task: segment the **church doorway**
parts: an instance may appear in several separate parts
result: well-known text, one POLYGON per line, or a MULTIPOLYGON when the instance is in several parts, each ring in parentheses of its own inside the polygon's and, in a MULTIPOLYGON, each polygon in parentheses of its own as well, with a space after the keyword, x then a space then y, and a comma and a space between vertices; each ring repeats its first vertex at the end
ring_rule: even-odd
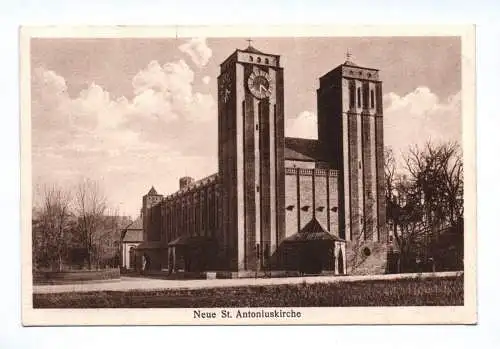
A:
POLYGON ((318 221, 314 216, 309 223, 307 223, 301 231, 288 237, 283 241, 280 253, 283 253, 283 257, 278 258, 284 262, 283 268, 287 270, 296 270, 306 274, 321 274, 324 272, 331 272, 335 270, 336 261, 334 252, 337 245, 345 244, 345 241, 329 233, 318 221))
POLYGON ((302 250, 300 254, 300 268, 302 273, 309 274, 319 274, 325 269, 326 265, 324 265, 324 255, 325 249, 320 245, 311 241, 309 241, 302 244, 302 250))
POLYGON ((131 247, 129 250, 129 262, 128 260, 129 264, 124 266, 128 269, 135 269, 136 259, 135 247, 131 247))

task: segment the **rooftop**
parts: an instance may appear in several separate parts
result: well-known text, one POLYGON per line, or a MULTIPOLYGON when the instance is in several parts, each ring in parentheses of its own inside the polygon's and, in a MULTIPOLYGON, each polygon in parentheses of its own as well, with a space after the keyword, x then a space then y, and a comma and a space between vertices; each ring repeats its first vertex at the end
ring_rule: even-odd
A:
POLYGON ((285 160, 311 161, 324 161, 325 159, 321 145, 318 140, 314 139, 307 139, 299 138, 285 137, 285 147, 284 156, 285 160))
POLYGON ((285 239, 285 241, 292 242, 309 241, 316 240, 339 241, 344 241, 344 240, 335 235, 331 234, 327 229, 323 227, 314 216, 302 229, 301 231, 285 239))
POLYGON ((249 46, 245 49, 240 51, 244 52, 247 52, 259 54, 266 54, 261 51, 255 48, 249 44, 249 46))
POLYGON ((152 186, 147 195, 152 195, 150 196, 157 195, 158 195, 158 194, 155 188, 153 187, 155 186, 152 186))
POLYGON ((208 176, 190 183, 183 188, 171 194, 167 195, 167 199, 177 195, 181 194, 190 190, 204 186, 209 185, 217 181, 218 177, 218 173, 214 173, 214 174, 208 176))

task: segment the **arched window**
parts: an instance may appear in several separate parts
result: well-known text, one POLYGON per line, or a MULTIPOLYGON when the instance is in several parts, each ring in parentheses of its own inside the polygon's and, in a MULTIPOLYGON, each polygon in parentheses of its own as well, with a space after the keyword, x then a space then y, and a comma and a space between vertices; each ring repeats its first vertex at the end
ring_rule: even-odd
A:
POLYGON ((372 90, 371 89, 370 94, 371 108, 374 108, 375 106, 374 91, 372 90))
POLYGON ((357 89, 357 106, 360 107, 361 107, 361 90, 359 86, 357 89))

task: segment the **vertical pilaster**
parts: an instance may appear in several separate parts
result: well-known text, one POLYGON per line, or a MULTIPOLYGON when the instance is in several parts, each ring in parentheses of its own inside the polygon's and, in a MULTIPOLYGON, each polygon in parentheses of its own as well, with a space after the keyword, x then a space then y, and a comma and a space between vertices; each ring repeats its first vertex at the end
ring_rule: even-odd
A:
POLYGON ((342 130, 343 134, 342 139, 342 160, 343 167, 341 181, 342 179, 342 185, 343 199, 341 202, 341 213, 343 216, 343 228, 346 240, 352 240, 351 221, 351 195, 350 172, 350 153, 349 126, 349 114, 345 115, 342 115, 342 130))
POLYGON ((276 237, 276 247, 285 237, 285 173, 284 150, 284 143, 285 139, 284 128, 284 92, 283 69, 278 67, 277 66, 275 76, 275 95, 275 102, 273 106, 274 114, 274 125, 275 161, 275 167, 276 171, 275 178, 276 225, 276 229, 275 233, 276 237))
POLYGON ((358 123, 358 114, 349 112, 348 115, 348 129, 349 151, 349 177, 350 189, 349 187, 350 195, 350 206, 351 210, 350 215, 350 219, 351 239, 355 240, 359 239, 360 229, 360 199, 359 195, 360 189, 359 181, 360 165, 359 152, 358 123))
MULTIPOLYGON (((237 88, 236 94, 237 98, 235 114, 236 114, 236 155, 236 205, 237 209, 236 216, 236 242, 231 247, 236 249, 236 267, 238 271, 244 270, 245 266, 245 211, 244 162, 244 133, 245 129, 244 120, 244 111, 237 107, 244 101, 245 97, 244 89, 240 84, 237 88)), ((236 65, 236 81, 243 81, 245 76, 244 71, 244 67, 241 65, 236 65)))
MULTIPOLYGON (((274 107, 276 103, 276 90, 274 90, 269 98, 267 105, 268 123, 269 153, 269 218, 269 257, 273 254, 276 249, 277 237, 277 201, 276 195, 277 175, 277 171, 276 167, 277 163, 276 156, 277 158, 276 143, 275 139, 276 137, 276 110, 274 107)), ((270 70, 270 76, 272 81, 276 81, 276 70, 270 70)))
POLYGON ((362 137, 363 159, 363 165, 364 201, 363 214, 364 220, 363 224, 364 230, 364 240, 373 240, 373 230, 377 223, 373 221, 376 220, 376 215, 373 214, 373 209, 376 193, 373 186, 374 182, 372 160, 374 156, 373 152, 372 143, 371 124, 372 118, 368 111, 363 111, 361 118, 362 118, 362 137))

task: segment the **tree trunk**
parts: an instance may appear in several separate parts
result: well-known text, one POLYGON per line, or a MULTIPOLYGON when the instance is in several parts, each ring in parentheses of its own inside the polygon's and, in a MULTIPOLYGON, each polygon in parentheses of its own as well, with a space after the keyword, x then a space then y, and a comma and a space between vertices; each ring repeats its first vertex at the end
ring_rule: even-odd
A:
POLYGON ((58 271, 61 272, 62 270, 63 265, 61 253, 59 253, 58 262, 58 271))
POLYGON ((88 265, 88 269, 91 270, 92 268, 92 255, 91 246, 88 245, 87 248, 87 253, 88 265))

